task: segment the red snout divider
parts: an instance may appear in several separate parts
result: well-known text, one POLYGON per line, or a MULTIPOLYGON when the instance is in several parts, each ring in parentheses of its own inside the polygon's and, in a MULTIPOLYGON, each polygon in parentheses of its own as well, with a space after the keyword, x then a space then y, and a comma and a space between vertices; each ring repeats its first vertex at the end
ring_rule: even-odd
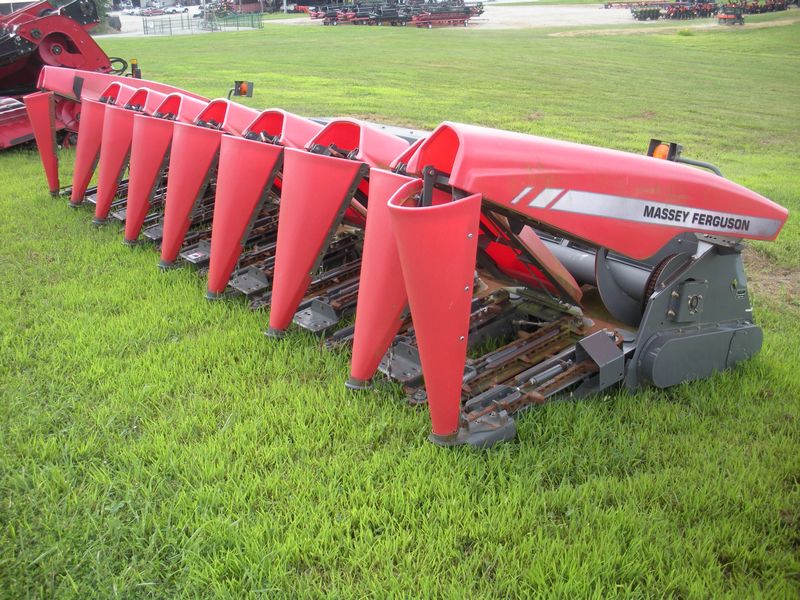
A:
POLYGON ((196 203, 205 191, 211 170, 215 165, 222 135, 221 131, 187 124, 175 123, 174 128, 164 211, 163 232, 161 251, 161 267, 169 267, 176 259, 191 223, 191 213, 196 203))
POLYGON ((254 217, 270 187, 283 158, 283 147, 235 137, 224 136, 221 142, 217 184, 214 208, 208 281, 208 296, 213 297, 222 293, 227 285, 234 267, 242 251, 242 246, 249 224, 254 217))
POLYGON ((151 200, 156 187, 159 183, 159 174, 164 165, 172 139, 174 122, 136 113, 134 121, 130 158, 128 193, 125 224, 125 243, 135 243, 141 231, 143 224, 151 205, 151 200))
POLYGON ((381 360, 401 326, 401 316, 408 303, 397 247, 388 206, 389 200, 394 199, 399 203, 420 192, 423 181, 373 167, 370 171, 370 199, 367 214, 353 343, 350 378, 346 386, 352 389, 364 389, 376 372, 381 360))
POLYGON ((401 197, 393 198, 389 206, 421 360, 434 436, 442 439, 458 433, 462 382, 466 357, 470 312, 480 219, 481 195, 475 194, 450 203, 427 207, 403 206, 401 197))
POLYGON ((269 326, 269 334, 279 335, 289 326, 303 296, 311 282, 311 272, 332 228, 338 225, 337 221, 350 201, 349 193, 359 171, 364 163, 287 148, 284 152, 284 163, 277 243, 269 326))
POLYGON ((106 105, 97 101, 85 100, 81 104, 80 123, 75 158, 70 202, 75 205, 83 203, 85 193, 92 176, 99 157, 103 128, 103 124, 106 105))
POLYGON ((51 195, 57 195, 60 187, 58 169, 58 161, 56 150, 55 98, 53 92, 37 92, 27 95, 23 98, 36 142, 38 150, 45 172, 51 195))
POLYGON ((94 221, 96 224, 103 223, 107 219, 110 207, 115 196, 130 153, 135 112, 126 108, 110 105, 106 107, 102 132, 98 171, 97 196, 94 221))

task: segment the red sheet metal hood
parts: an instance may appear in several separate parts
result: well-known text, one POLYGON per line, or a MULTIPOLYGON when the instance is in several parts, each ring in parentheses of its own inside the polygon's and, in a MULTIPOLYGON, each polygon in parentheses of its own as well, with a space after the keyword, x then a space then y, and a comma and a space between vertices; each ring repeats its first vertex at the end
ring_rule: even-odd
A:
POLYGON ((426 165, 450 174, 450 184, 469 193, 481 193, 485 199, 528 218, 597 245, 640 259, 650 257, 679 233, 693 232, 731 237, 768 240, 775 239, 789 215, 787 210, 759 194, 723 178, 693 167, 650 157, 534 136, 461 124, 445 122, 421 145, 408 163, 409 174, 420 174, 426 165))
POLYGON ((277 136, 279 144, 286 147, 302 149, 312 138, 322 130, 322 125, 284 110, 275 108, 262 111, 246 128, 245 134, 253 133, 257 134, 262 132, 270 136, 277 136))
POLYGON ((198 115, 195 120, 195 123, 213 121, 217 123, 222 131, 235 135, 241 135, 259 113, 254 109, 242 105, 225 99, 214 99, 209 102, 198 115))
POLYGON ((379 129, 371 125, 353 119, 339 118, 331 121, 306 145, 306 149, 316 144, 327 146, 332 143, 348 151, 357 149, 354 160, 363 161, 371 166, 385 168, 389 166, 395 159, 409 147, 409 142, 404 139, 379 129))
POLYGON ((196 118, 208 106, 208 101, 204 100, 200 100, 194 97, 188 96, 183 93, 174 92, 166 96, 161 104, 155 109, 154 114, 159 114, 163 117, 170 116, 178 122, 185 123, 193 123, 196 118))
POLYGON ((136 88, 145 87, 163 94, 178 92, 190 97, 207 101, 204 97, 198 95, 167 84, 142 79, 138 79, 104 73, 67 68, 48 66, 44 66, 39 74, 38 89, 52 91, 61 96, 78 101, 84 99, 97 100, 110 84, 117 83, 136 88))

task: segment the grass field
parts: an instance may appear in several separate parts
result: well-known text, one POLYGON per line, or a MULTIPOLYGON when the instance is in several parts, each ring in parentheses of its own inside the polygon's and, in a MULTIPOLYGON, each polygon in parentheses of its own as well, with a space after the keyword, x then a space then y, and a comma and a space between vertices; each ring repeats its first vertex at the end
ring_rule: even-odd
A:
MULTIPOLYGON (((159 274, 152 250, 125 248, 116 228, 92 229, 88 215, 49 198, 35 152, 19 149, 0 157, 0 598, 336 597, 421 598, 644 596, 796 598, 800 587, 800 387, 798 376, 800 228, 793 216, 776 244, 757 244, 748 256, 758 319, 765 329, 765 350, 738 370, 667 391, 615 392, 581 402, 552 404, 520 417, 520 439, 489 452, 438 449, 426 442, 427 414, 406 407, 392 387, 356 396, 344 392, 348 356, 324 352, 311 336, 296 334, 277 344, 262 337, 267 315, 248 312, 240 303, 206 303, 203 282, 187 270, 159 274)), ((305 115, 351 115, 430 129, 446 118, 642 152, 651 136, 682 142, 687 155, 717 163, 726 175, 797 211, 800 206, 797 99, 800 80, 800 25, 772 29, 699 32, 693 35, 550 37, 547 31, 495 32, 272 27, 257 32, 167 39, 105 39, 109 54, 138 57, 147 76, 212 96, 223 95, 234 78, 257 82, 253 106, 279 106, 305 115)))

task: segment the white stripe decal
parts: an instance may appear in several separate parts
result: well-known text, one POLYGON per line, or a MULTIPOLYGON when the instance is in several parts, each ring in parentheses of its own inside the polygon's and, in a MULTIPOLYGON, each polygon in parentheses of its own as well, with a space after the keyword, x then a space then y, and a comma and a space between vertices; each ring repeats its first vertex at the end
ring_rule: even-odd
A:
POLYGON ((569 190, 552 206, 551 210, 604 217, 636 222, 682 227, 692 230, 715 232, 731 232, 760 237, 771 237, 777 234, 781 226, 781 220, 739 214, 695 209, 695 208, 634 198, 579 191, 569 190))
POLYGON ((515 204, 517 203, 524 198, 527 194, 531 192, 533 188, 529 186, 523 189, 513 200, 511 200, 510 204, 515 204))
POLYGON ((541 208, 545 208, 563 192, 563 189, 559 188, 545 188, 529 203, 528 207, 541 208))

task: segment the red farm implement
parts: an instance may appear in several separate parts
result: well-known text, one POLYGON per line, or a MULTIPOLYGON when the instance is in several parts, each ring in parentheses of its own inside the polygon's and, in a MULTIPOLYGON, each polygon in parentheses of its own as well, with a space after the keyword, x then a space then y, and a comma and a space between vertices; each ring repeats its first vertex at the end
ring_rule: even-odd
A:
POLYGON ((434 27, 455 26, 467 26, 470 19, 473 15, 469 7, 464 6, 458 7, 432 7, 429 9, 425 9, 412 17, 411 23, 418 28, 423 27, 430 29, 434 27))
POLYGON ((482 15, 484 11, 482 3, 466 4, 461 0, 444 0, 439 2, 410 2, 406 3, 382 2, 361 2, 354 4, 332 4, 310 8, 309 13, 310 19, 323 19, 323 25, 336 25, 340 24, 405 26, 410 23, 418 27, 451 26, 466 26, 471 18, 482 15))
POLYGON ((641 21, 662 19, 675 20, 683 20, 699 18, 706 18, 714 16, 718 10, 717 4, 713 2, 647 2, 645 3, 639 3, 631 6, 631 12, 634 19, 641 21))
POLYGON ((722 25, 744 25, 744 9, 740 5, 723 5, 718 14, 718 23, 722 25))
POLYGON ((691 2, 681 1, 672 2, 660 1, 625 2, 606 3, 604 8, 630 8, 633 18, 642 21, 662 19, 681 20, 700 18, 708 18, 717 15, 719 24, 745 24, 742 15, 786 10, 788 6, 787 0, 767 0, 763 3, 757 1, 751 2, 731 2, 723 4, 695 1, 691 2))
MULTIPOLYGON (((114 72, 111 61, 87 33, 99 23, 97 11, 93 0, 76 0, 59 8, 48 2, 38 2, 4 16, 0 16, 0 150, 33 139, 33 133, 21 97, 36 90, 40 71, 43 66, 58 66, 109 73, 114 72)), ((56 130, 74 133, 77 129, 79 107, 68 98, 57 96, 50 99, 56 130)))
POLYGON ((758 1, 748 2, 729 3, 730 5, 742 7, 743 14, 759 14, 763 13, 783 11, 788 9, 789 3, 787 0, 765 0, 764 4, 758 1))
MULTIPOLYGON (((786 209, 722 176, 714 166, 683 157, 680 145, 652 140, 646 156, 455 123, 444 123, 428 134, 343 119, 310 120, 278 109, 257 112, 226 100, 208 100, 179 89, 144 81, 126 82, 108 75, 44 68, 38 93, 70 95, 76 81, 84 81, 78 96, 92 125, 81 127, 78 149, 85 143, 100 161, 96 211, 111 198, 130 243, 148 221, 159 228, 162 266, 193 264, 208 275, 207 296, 215 299, 244 293, 255 307, 270 307, 268 336, 279 339, 297 327, 319 333, 329 348, 352 346, 349 389, 364 389, 377 377, 387 377, 404 388, 411 403, 428 405, 432 426, 431 441, 441 445, 489 446, 515 436, 515 414, 555 398, 581 398, 616 386, 665 388, 735 367, 761 350, 762 333, 754 320, 741 255, 746 239, 775 240, 788 216, 786 209), (122 179, 128 154, 128 179, 122 179)), ((52 114, 33 105, 31 115, 45 165, 52 164, 52 114)), ((76 161, 76 173, 92 161, 76 161)))

